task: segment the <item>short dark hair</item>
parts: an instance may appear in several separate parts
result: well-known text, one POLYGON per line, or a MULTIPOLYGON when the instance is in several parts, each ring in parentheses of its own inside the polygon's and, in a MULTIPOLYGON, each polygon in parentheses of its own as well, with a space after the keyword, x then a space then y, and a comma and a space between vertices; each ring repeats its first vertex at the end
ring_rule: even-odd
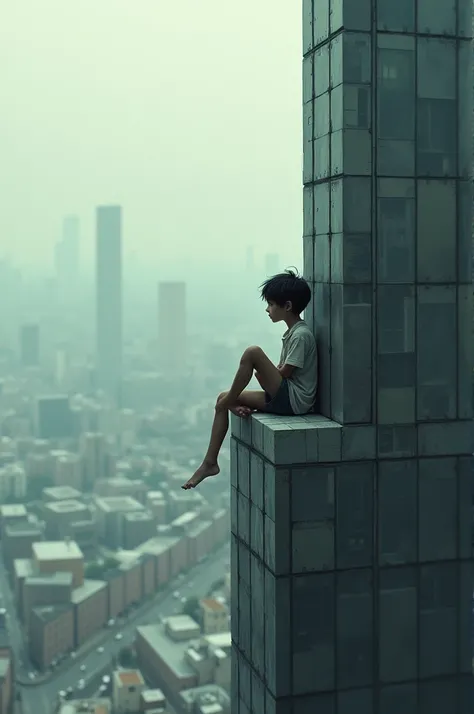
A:
POLYGON ((306 280, 298 275, 297 269, 286 269, 283 273, 277 274, 263 282, 260 286, 262 300, 275 303, 282 308, 286 302, 291 302, 292 306, 292 313, 299 315, 306 308, 311 299, 311 290, 306 280))

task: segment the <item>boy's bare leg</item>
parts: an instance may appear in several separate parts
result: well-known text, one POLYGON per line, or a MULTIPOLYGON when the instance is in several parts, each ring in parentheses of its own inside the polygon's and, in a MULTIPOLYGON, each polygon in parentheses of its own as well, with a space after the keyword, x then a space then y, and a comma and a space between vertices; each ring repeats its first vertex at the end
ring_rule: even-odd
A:
POLYGON ((252 378, 254 370, 258 371, 259 381, 263 389, 269 393, 272 397, 275 396, 281 384, 282 378, 278 369, 271 361, 260 347, 253 346, 246 349, 241 358, 239 366, 230 389, 225 397, 218 402, 217 408, 228 409, 237 404, 238 400, 242 393, 248 385, 252 378))
MULTIPOLYGON (((216 405, 216 410, 211 431, 211 435, 208 449, 206 454, 202 463, 192 476, 182 487, 185 490, 196 487, 200 483, 207 477, 217 475, 220 471, 218 464, 218 456, 228 430, 229 422, 229 411, 227 408, 221 409, 219 406, 223 399, 227 398, 229 392, 225 392, 219 395, 216 405)), ((258 409, 263 410, 265 405, 265 392, 249 390, 242 393, 235 407, 231 408, 232 411, 240 407, 247 408, 253 411, 258 409)))

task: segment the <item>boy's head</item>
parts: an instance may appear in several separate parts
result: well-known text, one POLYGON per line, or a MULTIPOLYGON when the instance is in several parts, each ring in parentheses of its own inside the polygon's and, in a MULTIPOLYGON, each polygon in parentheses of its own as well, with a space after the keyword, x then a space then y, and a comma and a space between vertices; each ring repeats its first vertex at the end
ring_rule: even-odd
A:
POLYGON ((302 313, 309 303, 311 298, 311 291, 309 286, 305 279, 299 276, 296 270, 287 269, 285 272, 278 274, 268 279, 260 286, 261 290, 261 298, 267 302, 267 311, 273 322, 278 322, 284 320, 288 317, 288 313, 298 316, 302 313))

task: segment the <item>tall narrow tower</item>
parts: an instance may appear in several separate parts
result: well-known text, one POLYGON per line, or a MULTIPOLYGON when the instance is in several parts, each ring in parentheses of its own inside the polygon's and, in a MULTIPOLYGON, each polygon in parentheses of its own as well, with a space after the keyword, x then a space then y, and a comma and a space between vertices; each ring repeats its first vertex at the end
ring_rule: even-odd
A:
POLYGON ((122 211, 120 206, 101 206, 97 208, 96 223, 96 290, 97 320, 96 324, 97 370, 97 385, 114 399, 119 400, 122 367, 122 211))
POLYGON ((159 364, 161 369, 172 376, 182 374, 186 364, 186 284, 182 282, 160 282, 158 286, 158 338, 159 364))
POLYGON ((56 276, 62 298, 67 297, 76 290, 79 276, 80 246, 80 224, 79 217, 75 215, 67 215, 63 220, 61 240, 56 244, 55 253, 55 262, 56 276))

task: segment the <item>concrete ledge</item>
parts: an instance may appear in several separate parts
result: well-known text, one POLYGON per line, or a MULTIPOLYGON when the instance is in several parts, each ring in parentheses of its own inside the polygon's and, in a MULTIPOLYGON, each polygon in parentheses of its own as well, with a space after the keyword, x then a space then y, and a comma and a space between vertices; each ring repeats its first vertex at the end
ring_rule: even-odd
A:
POLYGON ((376 433, 374 425, 343 426, 321 415, 311 414, 303 416, 285 417, 262 414, 254 414, 247 420, 232 415, 232 435, 245 444, 252 447, 271 462, 278 465, 312 463, 330 463, 348 460, 361 460, 374 459, 376 455, 376 433))

